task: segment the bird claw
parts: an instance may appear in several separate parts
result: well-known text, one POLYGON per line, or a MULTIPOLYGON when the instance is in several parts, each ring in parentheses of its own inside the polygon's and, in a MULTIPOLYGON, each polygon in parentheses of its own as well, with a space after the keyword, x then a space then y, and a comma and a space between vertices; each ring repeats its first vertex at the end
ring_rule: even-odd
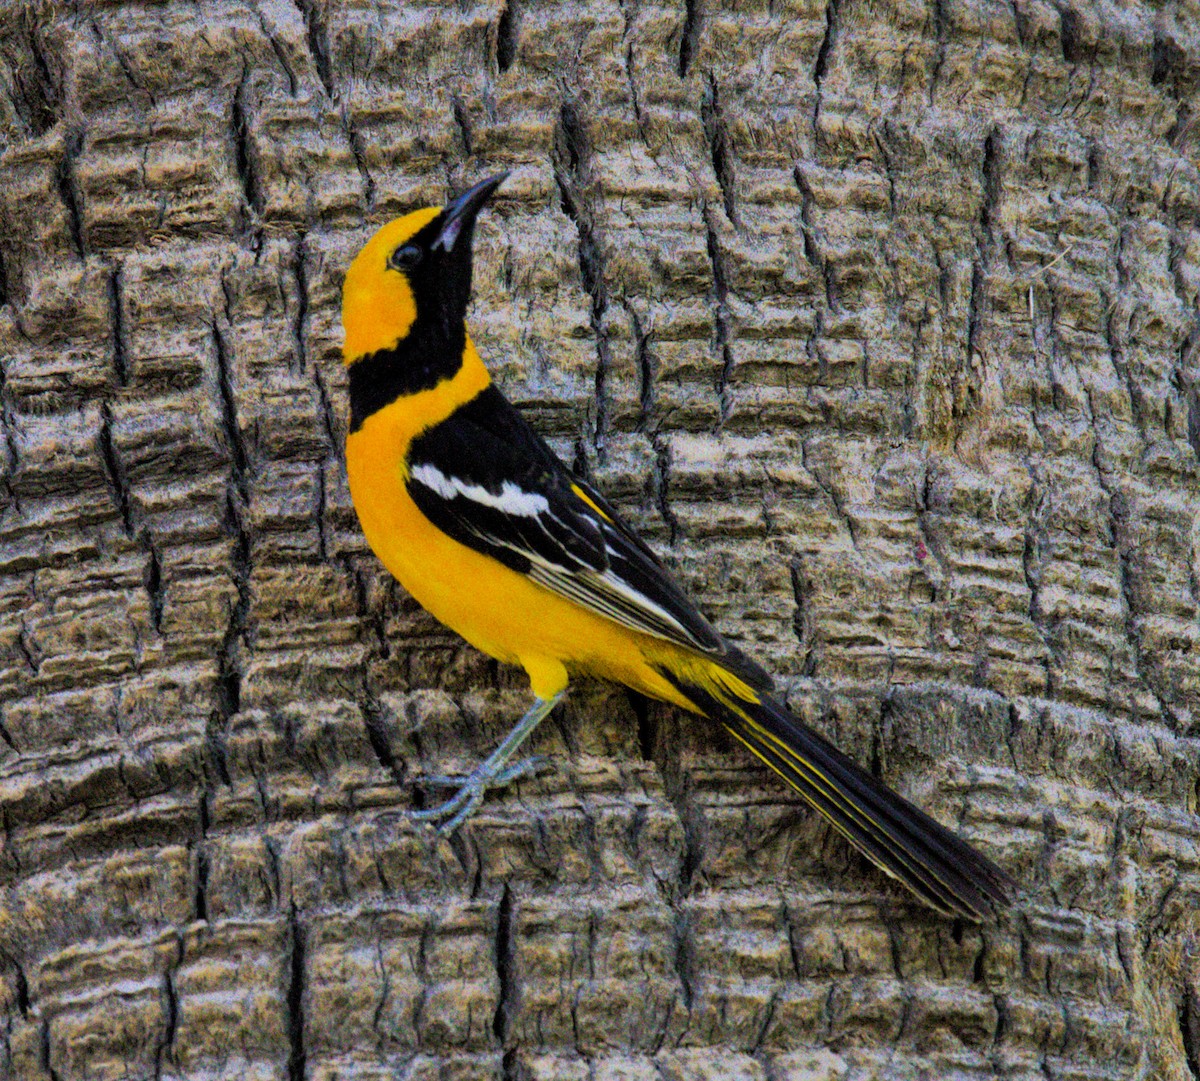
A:
POLYGON ((543 755, 532 755, 500 770, 492 784, 496 785, 505 785, 523 776, 535 774, 548 764, 548 758, 543 755))
POLYGON ((436 807, 408 812, 408 818, 419 822, 438 823, 435 830, 439 836, 447 836, 454 832, 479 806, 486 791, 486 785, 467 783, 453 797, 436 807), (447 820, 439 822, 443 817, 447 820))
POLYGON ((449 799, 435 807, 407 812, 407 817, 418 822, 438 823, 436 832, 441 836, 447 836, 455 831, 480 805, 488 788, 503 786, 520 777, 538 771, 546 762, 546 757, 538 755, 529 757, 499 770, 490 776, 478 770, 466 776, 436 775, 423 778, 423 783, 439 787, 458 787, 458 791, 449 799))
POLYGON ((448 788, 469 786, 475 781, 483 781, 488 788, 503 786, 521 777, 539 770, 549 761, 544 755, 533 755, 503 768, 489 778, 476 777, 476 772, 469 774, 441 774, 424 776, 419 780, 422 785, 448 788))

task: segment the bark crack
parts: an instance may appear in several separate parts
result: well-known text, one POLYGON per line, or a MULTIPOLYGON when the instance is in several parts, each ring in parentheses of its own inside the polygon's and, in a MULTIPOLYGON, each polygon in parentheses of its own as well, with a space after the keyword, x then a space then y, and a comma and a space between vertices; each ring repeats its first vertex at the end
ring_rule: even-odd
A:
POLYGON ((1187 262, 1186 244, 1180 237, 1177 223, 1170 236, 1168 265, 1171 271, 1175 294, 1190 320, 1190 327, 1183 336, 1176 354, 1172 370, 1172 382, 1183 403, 1189 443, 1196 457, 1200 460, 1200 386, 1193 375, 1193 365, 1200 352, 1200 294, 1190 296, 1184 269, 1187 262))
POLYGON ((685 0, 685 17, 681 33, 677 64, 677 68, 680 78, 685 78, 697 51, 702 22, 702 13, 700 7, 700 0, 685 0))
POLYGON ((13 957, 12 962, 14 971, 15 993, 16 1005, 23 1019, 28 1020, 30 1015, 31 1004, 28 981, 22 965, 13 957))
POLYGON ((591 190, 594 184, 591 169, 591 153, 582 119, 575 102, 565 101, 561 108, 554 135, 551 158, 562 211, 575 225, 578 235, 578 259, 583 286, 590 299, 590 323, 595 341, 597 364, 595 384, 596 414, 593 436, 593 446, 601 465, 606 463, 609 414, 607 385, 611 364, 611 350, 607 320, 609 302, 606 284, 604 259, 591 190))
POLYGON ((1193 989, 1185 982, 1181 990, 1178 1012, 1178 1022, 1188 1071, 1196 1081, 1200 1081, 1200 1012, 1193 989))
POLYGON ((287 954, 288 972, 286 998, 289 1045, 288 1068, 288 1081, 305 1081, 307 1058, 305 1038, 304 994, 305 984, 305 933, 298 914, 297 906, 293 903, 290 908, 287 926, 287 954))
POLYGON ((248 233, 259 226, 263 205, 262 194, 250 140, 249 120, 246 99, 249 68, 245 65, 230 106, 230 133, 233 146, 235 168, 242 191, 244 208, 243 231, 248 233))
MULTIPOLYGON (((227 482, 225 528, 233 541, 231 553, 231 574, 236 596, 218 653, 217 704, 208 738, 216 769, 223 783, 230 784, 225 748, 225 737, 230 720, 240 711, 241 677, 241 649, 246 639, 250 604, 251 544, 244 513, 249 504, 247 453, 242 439, 231 372, 232 361, 222 328, 214 317, 211 324, 222 425, 226 446, 230 456, 230 474, 227 482)), ((225 325, 232 327, 232 295, 225 279, 225 325)))
POLYGON ((517 0, 508 0, 498 18, 496 40, 496 55, 498 72, 503 73, 509 70, 516 58, 518 49, 521 21, 521 11, 517 0))
MULTIPOLYGON (((407 782, 408 767, 404 760, 397 760, 390 743, 388 721, 380 699, 372 684, 371 667, 369 662, 362 667, 357 701, 369 743, 378 762, 399 787, 407 782)), ((354 584, 356 613, 361 626, 371 628, 376 640, 370 651, 384 659, 390 656, 390 647, 387 641, 384 612, 373 610, 368 597, 367 585, 362 573, 355 569, 348 559, 343 559, 343 566, 354 584)))
POLYGON ((933 19, 937 46, 930 78, 928 94, 928 101, 931 106, 934 102, 935 92, 944 63, 947 45, 948 17, 946 9, 946 0, 933 0, 933 19))
POLYGON ((790 563, 790 580, 796 608, 793 618, 793 629, 803 652, 801 667, 801 674, 809 678, 815 674, 818 661, 815 646, 815 631, 816 623, 810 611, 806 594, 803 563, 801 557, 797 556, 790 563))
MULTIPOLYGON (((507 1053, 515 1049, 514 1024, 519 1007, 519 986, 517 978, 516 940, 517 928, 513 895, 510 885, 506 882, 497 908, 495 948, 495 965, 499 988, 499 995, 493 1021, 493 1032, 502 1050, 506 1052, 506 1064, 508 1059, 507 1053)), ((506 1068, 506 1077, 510 1076, 506 1068)))
POLYGON ((128 487, 112 441, 112 415, 109 403, 106 399, 101 406, 101 424, 98 440, 105 473, 113 499, 119 513, 124 533, 128 537, 133 536, 132 515, 128 487))
POLYGON ((294 353, 294 371, 299 374, 306 371, 308 364, 306 341, 310 303, 310 288, 306 263, 307 256, 306 237, 302 234, 294 244, 291 253, 291 271, 297 292, 295 313, 291 324, 294 353))
POLYGON ((377 760, 398 786, 405 785, 407 769, 405 763, 397 761, 392 751, 388 735, 388 725, 380 702, 376 695, 364 686, 363 693, 359 704, 370 745, 377 760))
POLYGON ((325 23, 316 0, 294 0, 305 24, 307 45, 321 83, 328 97, 335 98, 328 34, 325 23))
POLYGON ((9 356, 0 356, 0 426, 3 430, 3 460, 4 468, 0 475, 0 483, 11 505, 17 513, 21 515, 21 504, 13 483, 19 464, 19 457, 13 412, 7 384, 7 365, 10 361, 9 356))
MULTIPOLYGON (((813 210, 815 203, 815 195, 802 167, 798 164, 793 171, 793 179, 801 195, 801 228, 805 257, 822 278, 825 290, 827 306, 831 309, 838 308, 837 285, 832 262, 826 258, 817 244, 821 234, 814 220, 813 210)), ((814 342, 819 338, 820 330, 819 326, 810 342, 814 342)), ((823 371, 820 379, 824 381, 823 371)))
POLYGON ((76 129, 67 132, 64 138, 63 153, 56 168, 55 177, 60 198, 67 211, 69 233, 76 255, 82 260, 86 258, 87 250, 82 204, 82 196, 77 182, 76 162, 82 150, 83 132, 76 129))
POLYGON ((473 135, 470 117, 462 100, 458 95, 453 95, 451 103, 453 116, 461 141, 464 158, 469 158, 473 152, 473 135))
POLYGON ((1134 591, 1132 560, 1137 544, 1126 535, 1130 510, 1126 496, 1113 483, 1100 463, 1100 442, 1098 437, 1093 446, 1093 464, 1099 484, 1107 499, 1110 535, 1117 557, 1117 575, 1122 611, 1124 635, 1132 651, 1134 669, 1143 686, 1153 695, 1162 714, 1178 732, 1187 727, 1169 702, 1166 693, 1148 671, 1138 624, 1138 614, 1134 591))
POLYGON ((317 0, 295 0, 296 6, 303 18, 306 29, 306 40, 321 84, 327 97, 338 105, 338 117, 363 185, 364 200, 368 211, 373 210, 375 203, 375 182, 367 166, 365 153, 360 135, 350 115, 349 103, 342 98, 335 88, 328 30, 317 0))
MULTIPOLYGON (((1023 576, 1030 595, 1029 617, 1051 657, 1058 661, 1058 655, 1054 645, 1051 630, 1041 602, 1042 578, 1047 557, 1044 551, 1044 526, 1040 519, 1042 508, 1042 497, 1038 496, 1037 477, 1032 477, 1031 499, 1034 505, 1024 531, 1022 559, 1023 576)), ((1049 657, 1043 657, 1045 684, 1042 693, 1048 696, 1052 695, 1054 670, 1049 657)))
POLYGON ((732 403, 729 386, 735 367, 735 362, 730 340, 728 289, 724 258, 721 252, 716 230, 710 217, 710 213, 706 208, 704 215, 706 234, 706 247, 713 273, 714 315, 714 358, 719 366, 716 389, 720 407, 720 417, 718 429, 726 422, 732 409, 732 403))
POLYGON ((676 911, 673 923, 672 938, 674 953, 674 965, 680 980, 684 1007, 690 1014, 695 1000, 698 982, 698 974, 694 940, 689 913, 682 907, 676 911))
POLYGON ((108 280, 108 295, 112 328, 112 353, 114 373, 118 387, 123 388, 128 385, 128 358, 127 335, 124 317, 123 268, 121 263, 115 262, 110 270, 108 280))
MULTIPOLYGON (((21 753, 19 748, 13 738, 4 720, 4 704, 0 701, 0 739, 10 750, 19 755, 21 753)), ((23 975, 19 978, 23 979, 23 975)))
POLYGON ((984 142, 981 170, 982 192, 975 257, 972 262, 972 273, 968 307, 967 335, 965 355, 955 371, 951 412, 959 424, 976 409, 980 392, 979 378, 975 373, 974 358, 980 354, 984 324, 990 311, 988 280, 997 245, 997 219, 1002 193, 1000 178, 1002 143, 999 126, 992 128, 984 142))
POLYGON ((61 1081, 60 1076, 52 1064, 50 1023, 51 1019, 47 1017, 42 1020, 39 1031, 39 1051, 40 1065, 51 1081, 61 1081))
POLYGON ((27 8, 22 18, 21 36, 27 48, 31 64, 15 63, 10 70, 14 86, 10 96, 16 114, 31 137, 38 138, 45 134, 57 123, 62 111, 62 106, 58 80, 54 78, 40 37, 37 18, 27 8))
POLYGON ((157 549, 150 537, 148 531, 143 531, 142 540, 147 552, 147 564, 144 576, 144 584, 151 608, 152 625, 156 633, 161 634, 164 599, 161 559, 157 549))
POLYGON ((269 42, 280 66, 287 80, 289 95, 294 99, 297 95, 298 86, 295 73, 277 37, 272 28, 268 26, 265 16, 256 6, 256 13, 259 19, 260 29, 269 42))
POLYGON ((655 404, 655 381, 656 373, 654 359, 649 347, 650 331, 644 328, 636 311, 630 304, 625 304, 635 348, 635 362, 640 381, 639 394, 639 429, 644 432, 648 431, 655 404))
POLYGON ((823 103, 823 86, 832 52, 835 46, 839 27, 840 0, 827 0, 825 11, 826 29, 816 57, 812 77, 816 89, 813 114, 814 136, 818 133, 820 111, 823 103))
POLYGON ((181 936, 176 938, 176 949, 163 972, 163 1026, 162 1033, 155 1047, 155 1075, 156 1081, 162 1078, 164 1063, 174 1065, 174 1047, 178 1024, 179 1011, 178 994, 175 982, 175 974, 183 959, 183 944, 181 936))
POLYGON ((679 521, 670 504, 670 480, 671 448, 669 443, 661 437, 659 433, 655 433, 651 441, 655 454, 655 460, 653 470, 653 490, 658 509, 668 529, 668 540, 671 547, 675 546, 680 532, 679 521))
MULTIPOLYGON (((197 813, 198 832, 194 843, 195 857, 195 887, 193 893, 193 916, 195 920, 208 922, 208 901, 207 897, 209 869, 206 842, 210 823, 209 804, 212 795, 207 780, 198 802, 197 813)), ((228 784, 228 774, 221 778, 228 784)), ((224 769, 224 760, 222 756, 220 768, 224 769)))

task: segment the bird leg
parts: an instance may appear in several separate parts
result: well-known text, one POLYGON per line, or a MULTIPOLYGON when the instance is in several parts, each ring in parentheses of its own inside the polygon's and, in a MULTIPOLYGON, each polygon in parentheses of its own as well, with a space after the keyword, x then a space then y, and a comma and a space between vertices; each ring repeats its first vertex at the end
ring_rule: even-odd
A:
MULTIPOLYGON (((537 726, 564 697, 564 691, 548 699, 536 699, 533 705, 517 723, 492 754, 464 779, 456 793, 447 801, 433 808, 409 812, 409 817, 419 821, 440 822, 437 832, 443 836, 452 833, 477 809, 489 787, 498 787, 537 768, 543 760, 539 755, 509 765, 510 760, 537 726)), ((460 779, 439 776, 426 779, 428 783, 453 785, 460 783, 460 779)))

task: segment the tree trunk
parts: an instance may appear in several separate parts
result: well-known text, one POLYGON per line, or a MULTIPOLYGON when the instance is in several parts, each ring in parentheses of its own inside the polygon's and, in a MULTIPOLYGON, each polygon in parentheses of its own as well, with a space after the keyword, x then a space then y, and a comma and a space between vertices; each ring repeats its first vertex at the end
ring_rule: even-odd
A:
POLYGON ((1200 1077, 1200 555, 1200 177, 1197 148, 1200 7, 1180 2, 741 3, 407 4, 399 0, 69 4, 61 0, 0 15, 0 509, 0 1075, 25 1079, 735 1079, 1200 1077), (479 656, 421 612, 378 565, 358 530, 345 479, 339 293, 345 267, 376 225, 505 168, 513 172, 478 227, 473 335, 494 375, 557 449, 618 503, 722 630, 776 673, 796 711, 1019 878, 1027 892, 994 926, 957 925, 926 911, 854 853, 744 751, 697 721, 603 685, 580 684, 533 742, 550 766, 496 794, 455 838, 441 841, 406 819, 427 772, 463 770, 488 752, 529 702, 524 678, 479 656))

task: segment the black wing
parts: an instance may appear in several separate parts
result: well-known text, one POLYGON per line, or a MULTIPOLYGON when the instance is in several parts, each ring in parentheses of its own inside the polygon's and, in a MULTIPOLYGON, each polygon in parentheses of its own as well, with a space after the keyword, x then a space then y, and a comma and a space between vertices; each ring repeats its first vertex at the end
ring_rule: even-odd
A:
POLYGON ((660 562, 597 492, 575 478, 497 389, 491 387, 414 441, 408 457, 408 492, 429 520, 464 545, 487 554, 548 589, 625 626, 707 653, 728 656, 728 646, 676 585, 660 562))

